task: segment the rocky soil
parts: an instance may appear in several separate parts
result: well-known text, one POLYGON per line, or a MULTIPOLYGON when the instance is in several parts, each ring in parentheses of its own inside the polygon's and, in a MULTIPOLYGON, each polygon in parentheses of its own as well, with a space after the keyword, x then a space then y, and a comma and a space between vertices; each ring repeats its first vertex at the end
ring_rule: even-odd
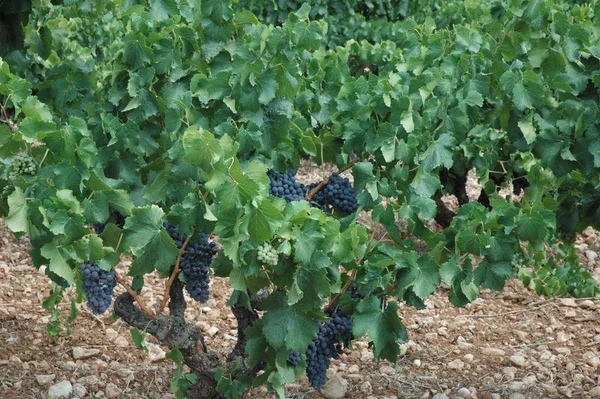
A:
MULTIPOLYGON (((517 281, 510 281, 502 292, 483 291, 481 297, 465 308, 455 308, 447 301, 447 291, 441 289, 426 302, 427 309, 400 308, 409 332, 409 341, 401 346, 403 355, 397 365, 376 361, 364 340, 357 341, 329 370, 329 384, 322 390, 313 390, 305 380, 289 385, 286 391, 289 398, 412 398, 432 399, 457 398, 485 399, 558 398, 600 398, 600 298, 577 299, 565 298, 545 299, 536 296, 517 281)), ((127 325, 109 316, 93 316, 82 303, 78 306, 82 312, 60 337, 53 338, 45 331, 51 315, 42 308, 42 303, 52 287, 42 271, 31 267, 27 239, 15 240, 0 219, 0 398, 59 398, 61 394, 73 398, 174 398, 168 388, 174 371, 173 363, 165 358, 165 351, 148 337, 149 354, 135 348, 127 325)), ((212 285, 213 298, 204 306, 190 301, 186 317, 197 322, 206 334, 208 347, 225 354, 236 341, 236 321, 225 304, 231 292, 225 280, 215 279, 212 285)), ((582 260, 600 281, 600 233, 589 229, 578 239, 577 246, 582 260)), ((148 276, 142 295, 149 305, 154 308, 161 301, 164 281, 148 276)), ((247 398, 275 398, 264 389, 254 389, 247 398)), ((66 300, 61 307, 61 321, 68 317, 70 304, 66 300)), ((120 275, 126 275, 127 261, 119 267, 120 275)), ((65 294, 69 298, 76 296, 72 289, 65 294)))

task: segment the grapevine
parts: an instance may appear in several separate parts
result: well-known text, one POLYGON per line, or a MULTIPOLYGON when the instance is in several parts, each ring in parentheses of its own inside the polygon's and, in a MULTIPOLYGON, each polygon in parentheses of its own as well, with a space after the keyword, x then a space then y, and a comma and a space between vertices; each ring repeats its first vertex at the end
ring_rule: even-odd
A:
POLYGON ((385 0, 331 2, 267 1, 119 1, 100 8, 96 0, 42 2, 30 11, 23 48, 0 59, 0 213, 17 237, 29 235, 33 266, 45 269, 61 298, 77 286, 79 300, 85 293, 92 312, 103 313, 110 307, 115 282, 126 289, 114 297, 114 313, 130 326, 145 331, 173 351, 178 367, 172 390, 178 398, 233 398, 260 384, 283 397, 286 384, 305 371, 312 386, 323 387, 331 361, 353 339, 366 336, 376 358, 397 362, 406 331, 399 313, 407 306, 421 307, 443 281, 449 288, 449 300, 459 307, 474 300, 482 288, 499 290, 515 276, 539 295, 599 296, 600 289, 574 253, 573 241, 587 226, 600 227, 600 189, 597 3, 574 2, 431 0, 394 8, 385 0), (186 320, 186 300, 208 301, 211 278, 223 278, 231 286, 230 306, 237 325, 237 342, 228 354, 216 353, 195 320, 186 320), (154 277, 167 280, 156 315, 138 295, 154 277), (297 180, 297 168, 308 164, 338 171, 308 186, 297 180), (469 178, 483 188, 477 199, 466 194, 469 178), (127 268, 128 282, 113 271, 127 268), (516 197, 504 195, 511 180, 516 197), (564 249, 557 251, 557 240, 567 238, 564 249))

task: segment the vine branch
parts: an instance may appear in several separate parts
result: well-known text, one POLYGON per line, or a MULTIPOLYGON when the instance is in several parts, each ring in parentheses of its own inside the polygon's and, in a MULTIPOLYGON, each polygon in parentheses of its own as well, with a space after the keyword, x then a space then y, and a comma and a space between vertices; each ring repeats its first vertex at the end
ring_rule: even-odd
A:
POLYGON ((152 311, 147 307, 145 303, 126 281, 124 280, 115 272, 115 278, 118 283, 123 286, 126 290, 137 303, 142 311, 151 318, 153 319, 156 317, 152 311))
MULTIPOLYGON (((326 178, 310 191, 309 191, 305 197, 305 200, 310 201, 311 201, 318 191, 320 191, 328 182, 330 177, 326 177, 326 178)), ((359 162, 359 159, 355 159, 349 163, 341 169, 339 169, 338 174, 340 174, 348 170, 354 166, 355 164, 359 162)))
POLYGON ((181 258, 192 236, 188 236, 185 240, 179 251, 179 255, 178 256, 172 273, 169 279, 166 284, 162 302, 161 303, 159 309, 159 314, 163 312, 169 298, 172 284, 177 276, 179 271, 181 258))

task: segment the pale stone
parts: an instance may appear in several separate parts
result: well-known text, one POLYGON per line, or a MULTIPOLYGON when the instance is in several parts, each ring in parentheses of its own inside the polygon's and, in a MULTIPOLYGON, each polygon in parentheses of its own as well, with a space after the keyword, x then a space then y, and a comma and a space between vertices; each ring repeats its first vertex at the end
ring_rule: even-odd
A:
POLYGON ((566 333, 561 331, 557 333, 557 342, 562 343, 569 341, 573 336, 573 335, 566 333))
POLYGON ((129 346, 129 342, 128 341, 125 337, 121 336, 115 340, 115 344, 120 347, 125 347, 129 346))
POLYGON ((70 397, 72 390, 72 386, 70 382, 65 380, 61 382, 50 387, 47 395, 47 399, 65 399, 70 397))
POLYGON ((594 251, 590 250, 586 250, 584 253, 585 255, 588 259, 589 260, 593 262, 598 258, 598 254, 594 251))
POLYGON ((600 359, 595 353, 590 351, 591 352, 588 352, 584 353, 583 358, 589 366, 596 367, 596 368, 600 366, 600 359))
POLYGON ((577 307, 577 305, 576 301, 572 298, 561 298, 560 301, 563 306, 572 307, 577 307))
POLYGON ((526 359, 522 356, 518 355, 514 355, 510 357, 510 359, 511 363, 519 367, 524 367, 526 364, 526 359))
POLYGON ((472 362, 474 359, 474 358, 473 354, 465 354, 463 357, 464 361, 468 362, 472 362))
POLYGON ((588 309, 593 308, 595 307, 595 303, 591 300, 584 300, 579 302, 579 307, 583 309, 588 309))
POLYGON ((95 349, 78 347, 74 347, 72 350, 72 355, 75 360, 81 360, 85 359, 90 358, 99 354, 101 350, 95 349))
POLYGON ((219 331, 219 329, 217 327, 213 326, 206 331, 207 333, 210 337, 214 337, 219 331))
POLYGON ((117 331, 111 328, 109 328, 105 331, 105 335, 108 341, 114 341, 117 339, 118 335, 117 331))
POLYGON ((600 385, 591 389, 588 393, 591 397, 600 397, 600 385))
POLYGON ((83 398, 85 397, 87 393, 87 389, 82 385, 77 383, 74 383, 72 389, 73 395, 77 398, 83 398))
POLYGON ((503 370, 504 375, 505 375, 510 379, 514 379, 515 375, 516 375, 517 369, 514 367, 504 367, 503 370))
POLYGON ((482 349, 482 353, 486 355, 500 356, 504 356, 505 355, 505 351, 501 349, 495 348, 487 347, 482 349))
POLYGON ((392 367, 387 365, 383 365, 379 369, 381 373, 387 375, 391 375, 396 374, 396 370, 392 367))
POLYGON ((334 375, 333 377, 329 378, 325 386, 320 390, 323 396, 328 399, 341 399, 345 397, 348 385, 348 381, 338 375, 334 375))
POLYGON ((457 359, 448 363, 448 367, 451 369, 460 370, 464 368, 464 362, 459 359, 457 359))
POLYGON ((564 355, 569 355, 571 354, 571 350, 569 348, 565 347, 558 347, 554 349, 557 353, 564 355))
POLYGON ((448 399, 448 396, 446 394, 440 393, 441 394, 437 394, 432 397, 432 399, 448 399))
POLYGON ((155 362, 163 360, 166 358, 166 352, 158 345, 151 343, 147 343, 148 349, 149 349, 148 356, 151 362, 155 362))
POLYGON ((471 392, 468 388, 462 387, 464 388, 460 388, 457 393, 461 398, 467 398, 471 396, 471 392))
POLYGON ((122 391, 113 383, 108 383, 106 386, 104 391, 107 398, 112 399, 117 398, 121 395, 122 391))
POLYGON ((360 391, 365 394, 370 394, 372 391, 372 386, 370 382, 368 381, 366 381, 362 383, 360 387, 360 391))
POLYGON ((360 367, 357 365, 353 365, 348 368, 348 373, 353 374, 358 374, 360 371, 360 367))
POLYGON ((36 382, 40 385, 47 385, 54 381, 56 377, 56 375, 54 374, 50 374, 46 375, 37 375, 35 376, 36 382))

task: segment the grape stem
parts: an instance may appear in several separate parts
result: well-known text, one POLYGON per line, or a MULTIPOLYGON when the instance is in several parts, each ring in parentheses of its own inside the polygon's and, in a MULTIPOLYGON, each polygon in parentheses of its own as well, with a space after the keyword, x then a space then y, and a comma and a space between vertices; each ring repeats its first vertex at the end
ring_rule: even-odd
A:
MULTIPOLYGON (((353 269, 355 270, 352 270, 348 279, 342 288, 340 292, 333 297, 329 303, 324 309, 324 312, 326 312, 332 308, 332 307, 337 301, 347 290, 356 277, 357 271, 357 269, 353 269)), ((357 265, 360 265, 360 262, 357 262, 357 265)))
POLYGON ((126 281, 121 278, 115 270, 115 278, 118 283, 123 286, 126 290, 135 300, 138 304, 141 310, 145 313, 150 317, 154 319, 156 317, 154 313, 148 308, 143 300, 139 296, 130 286, 126 281))
POLYGON ((179 251, 179 255, 178 256, 172 273, 169 279, 166 284, 164 296, 159 308, 159 315, 163 312, 169 299, 170 290, 173 283, 178 274, 179 271, 181 258, 192 236, 188 236, 185 240, 179 251))
MULTIPOLYGON (((329 179, 329 177, 327 177, 322 181, 315 187, 305 196, 305 200, 310 201, 313 199, 313 198, 317 193, 319 191, 328 183, 329 179)), ((359 162, 359 159, 355 159, 349 163, 344 167, 338 171, 338 175, 348 170, 354 166, 355 164, 359 162)))

